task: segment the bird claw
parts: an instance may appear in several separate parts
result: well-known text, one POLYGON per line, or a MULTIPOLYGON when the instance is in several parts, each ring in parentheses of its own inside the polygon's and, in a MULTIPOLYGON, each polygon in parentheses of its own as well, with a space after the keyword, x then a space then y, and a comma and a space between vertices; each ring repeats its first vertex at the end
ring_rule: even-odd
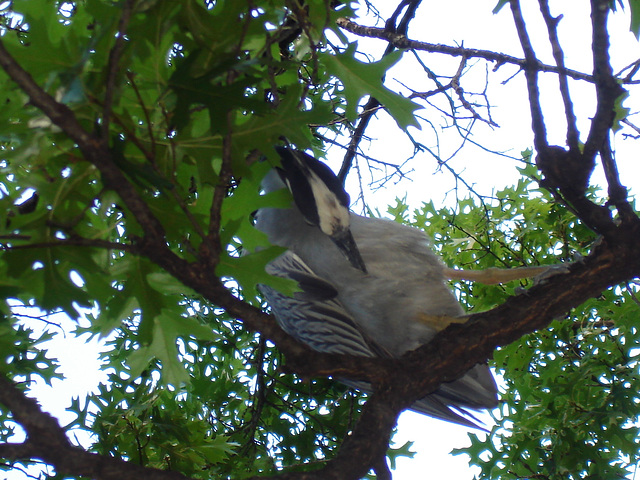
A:
POLYGON ((464 315, 456 317, 445 315, 419 314, 417 318, 419 322, 427 325, 435 329, 439 332, 443 330, 453 323, 466 323, 470 316, 471 315, 464 315))
POLYGON ((542 285, 548 282, 550 278, 551 278, 557 275, 561 275, 569 273, 570 269, 569 264, 555 264, 557 265, 552 265, 546 270, 533 278, 533 282, 534 286, 538 285, 542 285))

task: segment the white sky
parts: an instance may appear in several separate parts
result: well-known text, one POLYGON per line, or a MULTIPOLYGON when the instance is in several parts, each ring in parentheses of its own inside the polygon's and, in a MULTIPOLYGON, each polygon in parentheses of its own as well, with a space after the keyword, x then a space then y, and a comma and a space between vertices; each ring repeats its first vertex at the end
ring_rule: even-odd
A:
MULTIPOLYGON (((446 2, 425 2, 418 12, 409 35, 412 39, 452 45, 463 43, 466 47, 492 49, 522 57, 507 5, 497 16, 490 13, 497 1, 450 0, 446 2)), ((413 450, 419 453, 412 459, 400 460, 393 479, 404 480, 423 478, 436 479, 471 479, 475 473, 467 466, 467 456, 449 456, 451 449, 468 445, 468 429, 408 412, 401 415, 395 440, 398 446, 409 440, 414 442, 413 450)), ((42 385, 35 386, 32 390, 46 410, 62 419, 63 424, 73 418, 65 410, 72 396, 81 396, 107 377, 99 368, 96 342, 85 344, 83 340, 69 336, 47 346, 52 356, 57 357, 67 378, 63 381, 54 380, 52 388, 42 385)), ((489 97, 493 105, 492 116, 501 128, 493 129, 484 125, 476 125, 474 140, 515 156, 532 145, 528 103, 522 73, 503 87, 498 81, 491 82, 489 97)), ((454 186, 453 178, 447 173, 433 173, 436 165, 433 159, 424 154, 411 164, 413 183, 405 182, 377 192, 366 197, 370 207, 385 211, 387 205, 406 195, 410 206, 417 207, 424 201, 432 200, 437 204, 451 205, 456 195, 447 194, 454 186)), ((463 172, 466 179, 473 182, 479 191, 486 194, 514 182, 518 177, 512 161, 487 154, 476 148, 465 149, 451 162, 452 167, 463 172)), ((586 1, 577 6, 560 23, 561 44, 565 49, 567 67, 590 73, 590 25, 586 1)), ((383 159, 403 159, 412 154, 412 148, 390 120, 381 113, 380 120, 366 132, 376 138, 371 144, 372 156, 383 159)), ((640 57, 640 49, 632 34, 627 33, 629 20, 623 12, 612 18, 614 67, 616 71, 640 57)), ((556 108, 552 116, 550 108, 560 106, 555 76, 545 75, 543 97, 550 143, 564 145, 565 132, 564 113, 556 108)), ((616 146, 620 171, 624 183, 634 178, 636 185, 626 185, 638 190, 638 166, 632 140, 618 141, 616 146)), ((582 82, 571 82, 571 87, 580 87, 580 95, 573 98, 582 131, 587 132, 588 118, 593 112, 594 104, 591 87, 582 82)), ((537 21, 535 29, 529 30, 535 45, 545 46, 537 51, 543 61, 553 64, 548 46, 534 39, 546 39, 546 30, 541 22, 536 2, 524 2, 525 18, 532 18, 526 7, 537 8, 531 11, 537 21)), ((388 77, 388 85, 395 87, 394 77, 406 82, 415 66, 407 62, 397 66, 388 77)), ((450 155, 458 146, 460 138, 443 133, 440 139, 444 158, 450 155)), ((502 80, 514 73, 514 67, 503 66, 497 73, 490 73, 490 78, 502 80)), ((425 77, 420 69, 413 86, 418 90, 429 90, 434 86, 417 84, 425 77)), ((371 41, 379 58, 386 45, 383 41, 371 41)), ((330 157, 338 166, 342 153, 336 151, 330 157)), ((434 66, 439 56, 431 53, 427 61, 434 66)), ((484 76, 484 66, 480 64, 473 69, 484 76)), ((557 13, 553 8, 558 2, 551 2, 552 13, 557 13)))

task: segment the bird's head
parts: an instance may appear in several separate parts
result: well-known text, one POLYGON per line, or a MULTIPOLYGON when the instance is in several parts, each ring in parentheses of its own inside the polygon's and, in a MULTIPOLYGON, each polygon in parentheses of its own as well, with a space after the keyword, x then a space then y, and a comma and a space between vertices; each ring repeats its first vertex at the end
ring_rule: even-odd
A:
POLYGON ((282 168, 278 170, 282 179, 292 194, 295 204, 307 222, 316 226, 333 241, 354 267, 366 273, 366 268, 350 230, 349 198, 340 181, 329 167, 308 154, 300 151, 278 146, 276 150, 281 158, 282 168))

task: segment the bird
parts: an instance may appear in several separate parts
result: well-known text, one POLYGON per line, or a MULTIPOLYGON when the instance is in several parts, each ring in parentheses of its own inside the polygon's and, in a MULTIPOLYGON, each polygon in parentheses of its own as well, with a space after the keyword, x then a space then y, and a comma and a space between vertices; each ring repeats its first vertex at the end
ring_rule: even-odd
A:
MULTIPOLYGON (((278 323, 286 332, 312 349, 320 352, 371 357, 396 358, 431 341, 436 334, 451 322, 465 320, 465 312, 446 283, 448 270, 433 250, 429 237, 421 230, 389 220, 358 215, 349 210, 349 197, 341 183, 329 167, 304 151, 278 146, 276 150, 281 160, 281 166, 271 170, 262 181, 262 189, 266 193, 287 187, 294 198, 289 208, 260 207, 255 216, 255 227, 268 235, 269 242, 288 249, 266 266, 267 273, 297 281, 301 290, 290 297, 265 284, 260 287, 278 323)), ((478 364, 458 380, 443 384, 434 392, 414 403, 409 409, 443 420, 475 428, 483 428, 475 413, 498 405, 496 382, 487 364, 478 364)), ((364 382, 340 379, 346 385, 368 392, 372 389, 364 382)))

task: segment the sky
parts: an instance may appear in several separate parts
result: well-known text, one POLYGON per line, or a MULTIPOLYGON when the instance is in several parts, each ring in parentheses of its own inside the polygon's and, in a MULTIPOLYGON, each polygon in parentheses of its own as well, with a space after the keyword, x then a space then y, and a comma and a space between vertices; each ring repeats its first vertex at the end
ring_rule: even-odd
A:
MULTIPOLYGON (((522 56, 507 6, 497 16, 491 13, 496 1, 472 0, 450 0, 446 2, 424 2, 409 34, 411 39, 454 45, 462 43, 467 47, 492 49, 516 56, 522 56)), ((468 429, 406 411, 400 417, 394 441, 397 447, 412 440, 415 458, 400 460, 393 477, 397 480, 423 478, 459 480, 473 478, 475 471, 467 466, 467 457, 449 455, 451 449, 468 446, 468 429)), ((36 384, 31 393, 38 397, 46 410, 59 417, 63 424, 73 418, 65 411, 72 397, 81 396, 107 377, 99 370, 98 345, 95 340, 85 344, 86 338, 61 334, 57 341, 46 346, 54 357, 59 358, 66 380, 53 380, 52 387, 36 384)), ((532 147, 529 110, 522 74, 503 85, 493 80, 489 93, 493 105, 492 116, 500 128, 477 125, 474 140, 491 148, 517 157, 522 150, 532 147)), ((377 208, 382 212, 399 197, 405 197, 410 206, 417 207, 424 201, 433 200, 435 204, 451 206, 457 196, 451 191, 455 185, 453 177, 445 171, 436 172, 436 162, 424 153, 412 162, 411 180, 374 192, 365 192, 365 198, 370 207, 377 208)), ((489 154, 477 148, 466 148, 449 163, 471 181, 479 192, 486 194, 518 180, 513 160, 489 154)), ((567 67, 590 73, 590 39, 588 11, 577 6, 560 21, 560 39, 565 50, 567 67)), ((373 137, 369 147, 376 158, 396 160, 410 157, 412 148, 395 126, 393 120, 381 113, 367 133, 373 137)), ((613 46, 615 71, 640 58, 640 50, 634 36, 628 32, 628 18, 625 12, 620 12, 612 18, 613 46)), ((553 108, 560 104, 554 76, 544 75, 543 106, 547 112, 554 111, 546 118, 550 143, 564 145, 564 113, 553 108)), ((633 141, 618 141, 615 146, 618 156, 620 172, 623 179, 639 179, 638 165, 632 152, 633 141)), ((591 87, 582 82, 572 82, 572 86, 579 94, 573 98, 583 132, 594 107, 591 87)), ((387 84, 393 88, 399 87, 397 80, 410 78, 417 65, 406 58, 388 74, 387 84)), ((460 142, 459 137, 440 131, 440 144, 444 158, 456 152, 460 142)), ((378 59, 386 46, 382 41, 361 42, 361 48, 371 48, 378 59)), ((491 79, 505 80, 514 72, 514 68, 505 66, 496 72, 488 72, 491 79)), ((547 37, 544 28, 539 20, 531 35, 534 40, 547 37)), ((535 41, 541 48, 543 62, 552 63, 550 51, 541 41, 535 41)), ((333 167, 338 168, 342 153, 335 150, 328 153, 333 167)), ((484 64, 478 64, 470 75, 485 75, 484 64)), ((71 329, 70 320, 58 318, 64 330, 71 329)), ((415 84, 417 90, 427 90, 433 87, 415 84)), ((594 176, 596 183, 603 183, 601 173, 594 176)), ((437 56, 424 56, 431 62, 437 62, 437 56)), ((347 188, 355 188, 355 180, 351 178, 347 188)), ((635 185, 628 185, 637 191, 640 187, 636 180, 635 185)), ((539 19, 539 13, 533 10, 532 16, 539 19)), ((526 6, 534 5, 538 2, 523 2, 526 6)), ((423 135, 430 135, 426 126, 423 135)))

